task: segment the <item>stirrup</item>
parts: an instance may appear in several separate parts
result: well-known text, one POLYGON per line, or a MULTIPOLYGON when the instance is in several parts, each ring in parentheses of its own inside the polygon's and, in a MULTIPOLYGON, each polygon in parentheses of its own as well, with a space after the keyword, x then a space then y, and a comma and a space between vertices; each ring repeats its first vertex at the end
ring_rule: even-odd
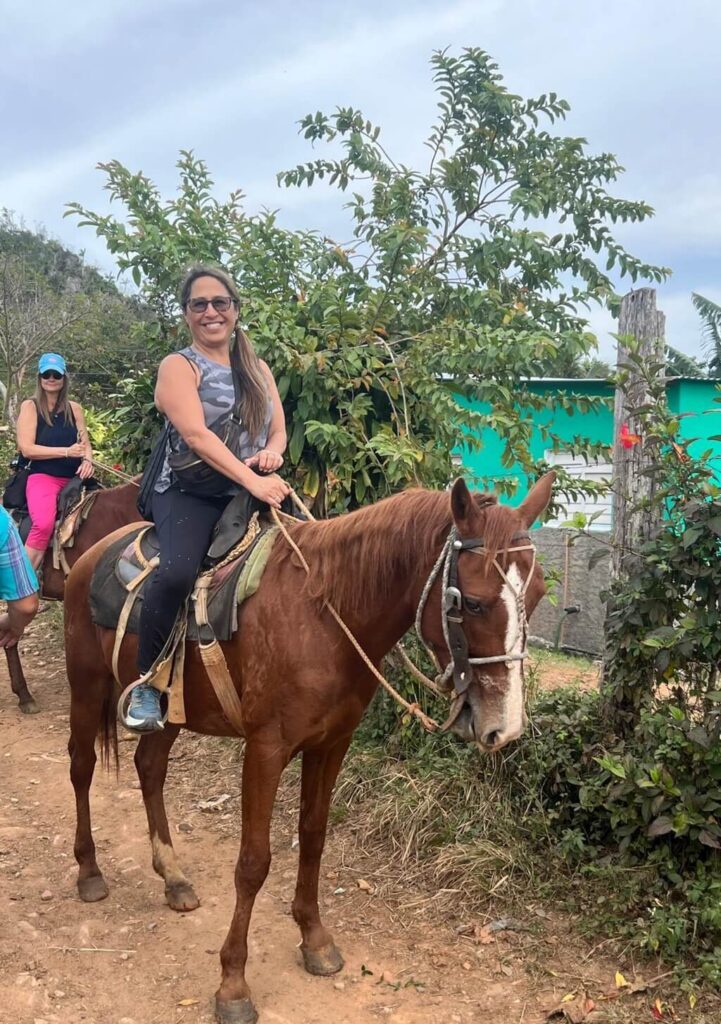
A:
MULTIPOLYGON (((133 690, 140 685, 147 684, 151 685, 150 680, 151 673, 147 673, 129 684, 122 692, 118 700, 117 707, 117 718, 120 723, 125 729, 138 735, 146 735, 146 730, 139 730, 128 724, 127 719, 128 707, 133 690)), ((166 696, 164 713, 162 712, 158 727, 152 731, 162 731, 168 719, 168 708, 169 702, 166 695, 162 691, 158 691, 161 699, 164 695, 166 696)))

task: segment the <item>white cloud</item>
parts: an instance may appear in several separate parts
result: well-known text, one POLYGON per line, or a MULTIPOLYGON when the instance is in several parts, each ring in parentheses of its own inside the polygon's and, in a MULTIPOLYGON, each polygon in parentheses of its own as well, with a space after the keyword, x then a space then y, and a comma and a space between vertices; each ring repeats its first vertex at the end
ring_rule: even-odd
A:
POLYGON ((188 0, 152 0, 148 3, 143 0, 69 0, 63 4, 55 0, 33 0, 31 7, 21 3, 4 0, 0 4, 4 39, 13 42, 3 46, 3 62, 5 69, 23 66, 29 59, 32 63, 86 47, 97 48, 106 39, 117 38, 127 25, 144 20, 149 13, 158 14, 170 8, 188 6, 188 0))
POLYGON ((701 175, 691 174, 680 181, 664 185, 650 193, 649 200, 656 209, 656 215, 644 230, 648 240, 667 251, 676 249, 713 247, 717 252, 721 238, 721 173, 706 173, 701 175))
MULTIPOLYGON (((666 320, 665 334, 667 343, 687 355, 703 359, 703 342, 700 316, 693 306, 691 291, 675 289, 668 285, 663 285, 657 288, 657 308, 665 314, 666 320)), ((614 336, 618 331, 618 323, 607 310, 595 309, 588 314, 590 328, 599 340, 599 356, 614 365, 616 356, 616 342, 614 336)), ((721 305, 721 288, 717 282, 710 282, 695 289, 699 293, 721 305)))
MULTIPOLYGON (((341 238, 347 229, 342 194, 325 188, 277 189, 274 172, 308 157, 308 147, 294 136, 294 120, 307 110, 351 101, 381 125, 394 155, 411 164, 418 161, 435 98, 427 63, 432 48, 481 45, 494 56, 510 90, 530 95, 553 89, 570 101, 573 111, 563 130, 588 136, 590 152, 610 148, 629 169, 617 193, 649 200, 658 216, 643 225, 617 225, 618 239, 649 262, 669 264, 679 271, 671 284, 661 287, 659 304, 669 313, 669 335, 697 349, 698 332, 689 290, 714 277, 709 267, 721 234, 721 135, 712 129, 721 80, 717 42, 721 18, 718 0, 658 0, 651 19, 645 5, 609 0, 599 7, 558 0, 446 0, 404 0, 396 5, 370 0, 360 7, 347 0, 315 0, 311 6, 283 0, 257 5, 251 0, 233 0, 206 10, 190 0, 42 0, 24 6, 17 0, 0 0, 6 46, 0 75, 17 78, 16 101, 5 105, 6 145, 0 177, 0 203, 97 255, 102 244, 60 217, 64 201, 75 198, 94 209, 103 209, 102 179, 94 170, 97 161, 118 158, 128 167, 144 169, 166 195, 175 187, 174 166, 179 148, 191 146, 208 159, 220 196, 239 186, 247 193, 247 209, 280 208, 285 225, 317 227, 341 238), (84 83, 65 107, 66 85, 81 77, 84 83), (23 112, 23 83, 36 106, 23 112), (42 103, 45 94, 63 103, 42 103)), ((590 319, 605 336, 614 328, 609 316, 593 312, 590 319)))
MULTIPOLYGON (((0 191, 5 205, 21 210, 31 207, 38 194, 66 194, 70 183, 99 160, 106 160, 116 156, 126 160, 126 153, 138 154, 182 147, 199 132, 207 133, 229 125, 229 111, 251 109, 254 116, 270 111, 278 102, 298 97, 313 84, 335 82, 355 66, 360 74, 369 74, 372 66, 380 66, 421 45, 426 46, 472 22, 479 9, 473 0, 462 1, 425 17, 410 13, 394 16, 383 23, 359 22, 334 38, 322 38, 293 54, 277 56, 259 69, 226 75, 220 79, 166 94, 163 100, 112 129, 56 155, 46 163, 34 162, 0 180, 0 191), (362 57, 371 54, 373 59, 365 64, 362 57)), ((488 17, 500 10, 501 0, 487 4, 488 17)))

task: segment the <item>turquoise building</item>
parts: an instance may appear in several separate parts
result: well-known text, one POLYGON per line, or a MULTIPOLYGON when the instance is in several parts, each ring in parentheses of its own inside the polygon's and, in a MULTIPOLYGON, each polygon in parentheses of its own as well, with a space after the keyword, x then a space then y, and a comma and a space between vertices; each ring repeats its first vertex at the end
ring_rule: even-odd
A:
MULTIPOLYGON (((531 393, 546 397, 565 394, 606 400, 597 409, 582 412, 574 402, 571 413, 561 408, 537 410, 529 408, 523 411, 531 423, 531 452, 535 459, 543 459, 551 465, 562 465, 571 475, 581 479, 608 479, 612 474, 611 455, 590 465, 581 457, 575 457, 568 451, 552 451, 550 440, 543 435, 543 426, 549 429, 564 443, 580 435, 610 448, 613 443, 614 420, 613 409, 614 387, 608 381, 600 379, 549 379, 528 380, 524 385, 531 393)), ((685 439, 695 439, 689 450, 696 456, 709 451, 721 481, 721 441, 712 439, 721 436, 721 391, 718 380, 678 377, 667 381, 667 398, 670 411, 680 418, 679 436, 685 439)), ((481 448, 475 451, 462 444, 455 454, 457 463, 469 482, 490 488, 493 481, 502 481, 512 488, 512 503, 517 504, 528 491, 528 480, 519 465, 504 466, 502 461, 503 443, 490 428, 480 434, 481 448)), ((592 504, 585 500, 568 504, 564 523, 576 511, 603 512, 594 525, 596 529, 609 529, 611 524, 610 496, 592 504)), ((470 407, 481 414, 490 410, 484 403, 470 401, 470 407)))

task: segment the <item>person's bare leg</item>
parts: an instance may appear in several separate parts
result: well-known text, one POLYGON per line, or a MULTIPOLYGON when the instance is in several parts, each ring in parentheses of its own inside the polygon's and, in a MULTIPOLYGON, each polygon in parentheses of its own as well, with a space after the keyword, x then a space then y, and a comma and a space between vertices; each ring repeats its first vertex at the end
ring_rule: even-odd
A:
POLYGON ((25 550, 33 568, 37 571, 42 565, 45 554, 45 549, 42 550, 30 547, 26 545, 25 550))

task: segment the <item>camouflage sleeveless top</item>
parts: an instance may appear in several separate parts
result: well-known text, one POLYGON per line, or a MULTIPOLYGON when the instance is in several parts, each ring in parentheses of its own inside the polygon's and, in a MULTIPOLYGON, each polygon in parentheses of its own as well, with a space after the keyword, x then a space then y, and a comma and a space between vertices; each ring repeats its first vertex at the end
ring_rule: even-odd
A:
MULTIPOLYGON (((185 347, 180 353, 196 365, 200 373, 198 393, 203 409, 205 423, 209 428, 232 410, 235 400, 235 395, 230 367, 219 364, 207 358, 190 347, 185 347)), ((265 419, 260 434, 255 438, 251 438, 247 431, 242 431, 238 450, 233 452, 241 461, 257 453, 266 446, 272 413, 272 398, 268 395, 265 419)), ((168 445, 163 466, 155 487, 155 492, 164 493, 172 484, 172 473, 168 464, 168 456, 169 452, 188 451, 188 447, 171 423, 168 445)), ((240 485, 229 482, 227 493, 231 495, 241 490, 240 485)))

